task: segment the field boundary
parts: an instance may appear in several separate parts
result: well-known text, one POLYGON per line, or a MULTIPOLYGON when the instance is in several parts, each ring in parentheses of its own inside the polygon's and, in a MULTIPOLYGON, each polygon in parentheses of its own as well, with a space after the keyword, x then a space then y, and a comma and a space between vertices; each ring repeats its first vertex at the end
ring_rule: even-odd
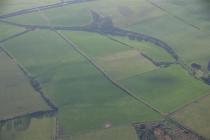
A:
POLYGON ((200 96, 194 99, 180 107, 171 112, 167 114, 167 116, 171 116, 180 111, 186 108, 187 107, 192 105, 193 103, 198 102, 209 96, 210 96, 210 93, 206 93, 206 94, 200 96))
POLYGON ((0 39, 0 43, 3 43, 14 38, 21 36, 33 30, 34 29, 26 29, 26 30, 12 35, 8 37, 1 40, 0 39))

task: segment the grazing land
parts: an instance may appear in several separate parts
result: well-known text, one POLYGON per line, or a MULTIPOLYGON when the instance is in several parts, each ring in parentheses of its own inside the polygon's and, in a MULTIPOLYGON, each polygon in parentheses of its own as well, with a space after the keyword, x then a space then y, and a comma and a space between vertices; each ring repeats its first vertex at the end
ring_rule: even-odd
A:
POLYGON ((0 55, 0 68, 1 66, 0 73, 0 103, 0 120, 5 120, 28 114, 35 112, 44 111, 50 110, 50 108, 41 97, 39 93, 35 92, 31 85, 30 86, 30 81, 24 76, 23 72, 19 69, 15 63, 15 60, 13 60, 9 57, 1 50, 0 55), (6 108, 5 110, 5 106, 6 104, 6 108))
POLYGON ((2 128, 1 132, 1 136, 0 138, 3 140, 40 140, 52 140, 53 137, 55 132, 55 123, 54 118, 50 118, 46 117, 45 118, 41 118, 28 120, 28 118, 24 118, 25 120, 19 125, 26 125, 24 129, 19 127, 20 128, 13 128, 18 126, 10 127, 11 123, 12 122, 10 122, 2 128))
POLYGON ((24 29, 16 27, 17 26, 12 26, 4 23, 0 23, 0 28, 1 26, 0 31, 0 41, 1 41, 9 37, 14 34, 19 32, 24 31, 24 29))
POLYGON ((182 123, 186 126, 199 133, 207 138, 209 138, 210 137, 209 133, 210 127, 209 113, 210 115, 209 108, 209 104, 210 98, 209 96, 205 96, 205 97, 201 99, 198 101, 193 102, 191 105, 187 106, 174 114, 173 116, 178 122, 182 123))

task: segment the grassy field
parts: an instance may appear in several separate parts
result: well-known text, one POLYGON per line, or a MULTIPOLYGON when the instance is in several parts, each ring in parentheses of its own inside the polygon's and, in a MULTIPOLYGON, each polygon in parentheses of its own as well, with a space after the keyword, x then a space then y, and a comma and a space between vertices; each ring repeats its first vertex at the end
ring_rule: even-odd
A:
POLYGON ((177 112, 172 116, 179 122, 185 126, 189 127, 190 128, 196 132, 204 136, 208 139, 210 138, 210 133, 209 135, 210 127, 210 121, 209 117, 210 115, 209 106, 210 98, 209 96, 204 98, 203 99, 193 103, 189 106, 188 106, 177 112))
POLYGON ((83 3, 79 4, 71 4, 67 6, 51 9, 40 12, 31 13, 24 15, 8 18, 9 21, 11 21, 24 24, 47 24, 58 25, 71 26, 75 26, 89 24, 91 21, 90 11, 88 9, 88 5, 92 4, 90 3, 83 3), (46 16, 48 18, 47 21, 45 20, 46 16), (64 13, 69 13, 67 14, 62 14, 64 13), (79 15, 81 16, 78 16, 79 15))
MULTIPOLYGON (((133 98, 115 86, 100 72, 90 63, 78 53, 74 49, 52 30, 35 30, 1 44, 3 46, 41 83, 45 94, 51 101, 57 105, 59 109, 58 115, 59 132, 62 140, 81 140, 85 139, 90 140, 138 140, 131 123, 159 120, 161 119, 160 115, 133 98)), ((210 57, 209 52, 210 36, 209 9, 210 3, 206 0, 167 0, 97 0, 89 2, 75 4, 17 16, 8 18, 7 20, 19 23, 28 24, 41 24, 71 26, 77 26, 89 24, 91 20, 90 10, 95 11, 103 16, 110 16, 116 26, 124 29, 149 35, 162 40, 174 49, 184 63, 190 64, 194 62, 199 63, 205 70, 210 57)), ((157 67, 140 53, 144 53, 156 61, 165 61, 173 62, 174 60, 170 55, 161 48, 145 41, 137 41, 122 37, 112 37, 122 43, 117 42, 103 35, 87 32, 78 32, 62 31, 61 33, 83 51, 107 73, 112 78, 131 91, 136 96, 144 100, 162 112, 167 113, 172 112, 189 102, 209 92, 210 88, 201 81, 195 79, 182 68, 178 65, 174 65, 164 68, 157 67), (125 43, 135 48, 121 44, 125 43)), ((17 67, 14 61, 10 60, 3 52, 0 52, 0 120, 9 117, 21 115, 30 112, 50 109, 36 92, 31 87, 28 81, 17 67), (5 103, 8 107, 5 111, 5 103)), ((173 117, 179 122, 206 137, 210 138, 208 133, 210 128, 208 107, 210 98, 209 97, 192 104, 176 113, 173 117)), ((14 130, 8 131, 5 129, 0 133, 4 140, 50 140, 55 130, 55 122, 54 118, 42 118, 38 119, 32 119, 29 127, 24 131, 18 131, 14 130)), ((25 8, 29 8, 52 3, 60 2, 60 0, 40 0, 36 1, 16 0, 0 1, 0 15, 25 8)), ((0 40, 23 30, 0 22, 0 40)))
POLYGON ((23 28, 19 28, 15 26, 13 26, 3 23, 0 22, 0 28, 1 26, 0 31, 0 40, 4 39, 10 36, 16 34, 14 33, 18 33, 25 30, 23 28))
POLYGON ((134 140, 138 140, 136 133, 133 127, 129 125, 127 126, 121 126, 113 128, 107 129, 102 130, 90 133, 85 134, 80 136, 74 137, 73 136, 72 140, 85 140, 83 139, 90 140, 130 140, 128 139, 134 140))
MULTIPOLYGON (((125 93, 118 89, 108 81, 90 64, 80 56, 67 44, 51 31, 37 31, 20 37, 9 42, 5 43, 6 48, 16 57, 18 61, 22 63, 33 75, 37 77, 42 84, 45 92, 58 106, 59 108, 59 112, 58 117, 63 136, 69 135, 77 137, 84 134, 99 131, 99 132, 104 130, 106 123, 111 123, 111 128, 115 129, 115 127, 127 125, 133 122, 139 122, 159 119, 160 116, 140 103, 131 98, 125 93), (28 41, 31 39, 39 44, 28 41), (47 38, 43 37, 47 34, 47 38)), ((93 55, 98 50, 93 50, 93 55)), ((98 138, 97 133, 94 137, 98 138)))
MULTIPOLYGON (((172 14, 166 12, 158 8, 153 6, 153 8, 158 12, 156 13, 160 13, 159 15, 153 16, 147 19, 141 20, 138 22, 132 25, 127 26, 126 28, 130 30, 147 34, 151 35, 162 40, 167 43, 177 52, 181 59, 182 59, 189 64, 193 62, 201 63, 203 67, 206 67, 207 63, 208 62, 210 58, 208 53, 206 52, 209 52, 209 36, 210 36, 209 32, 197 29, 193 24, 196 22, 191 22, 184 18, 184 21, 176 17, 172 14)), ((179 9, 186 10, 185 13, 187 10, 190 11, 186 8, 182 7, 175 10, 180 12, 180 10, 176 10, 179 9)), ((149 15, 153 15, 153 12, 148 12, 149 15)), ((159 5, 159 3, 164 4, 164 2, 157 2, 159 5)), ((206 21, 200 20, 200 22, 204 22, 206 21)), ((189 3, 193 3, 190 1, 186 2, 189 3)), ((148 9, 148 6, 143 8, 148 9)))
POLYGON ((128 45, 137 49, 141 52, 145 54, 153 59, 157 61, 166 61, 173 62, 174 60, 165 50, 155 45, 148 42, 133 40, 131 40, 126 37, 115 37, 113 38, 119 41, 128 45))
POLYGON ((99 35, 94 33, 76 32, 64 32, 69 38, 85 52, 93 58, 94 58, 97 63, 104 68, 105 71, 112 77, 117 80, 123 79, 135 75, 149 71, 150 71, 156 68, 151 62, 143 57, 140 53, 140 52, 134 49, 131 49, 128 47, 112 40, 111 40, 104 36, 99 35))
POLYGON ((10 124, 5 125, 5 127, 3 127, 0 133, 1 134, 0 137, 1 140, 52 140, 53 135, 54 137, 55 129, 55 120, 54 118, 50 118, 44 117, 46 118, 35 118, 30 120, 30 123, 26 130, 20 130, 13 128, 8 129, 8 125, 10 124))
POLYGON ((39 94, 34 91, 30 84, 28 78, 27 80, 23 73, 17 66, 5 53, 1 52, 0 53, 0 68, 1 66, 0 73, 0 120, 12 118, 30 113, 32 113, 38 111, 46 111, 50 109, 50 108, 41 97, 39 94))
POLYGON ((27 9, 25 8, 30 8, 34 7, 48 4, 52 3, 59 2, 59 0, 29 0, 31 1, 25 0, 1 0, 0 3, 0 15, 1 15, 17 11, 18 10, 27 9))
POLYGON ((132 91, 138 96, 143 98, 147 101, 154 106, 155 106, 164 112, 168 112, 172 111, 195 98, 208 92, 209 91, 209 87, 201 82, 202 81, 198 81, 193 78, 185 71, 179 66, 173 65, 173 66, 166 68, 164 68, 139 75, 131 77, 127 79, 120 81, 123 85, 132 91))

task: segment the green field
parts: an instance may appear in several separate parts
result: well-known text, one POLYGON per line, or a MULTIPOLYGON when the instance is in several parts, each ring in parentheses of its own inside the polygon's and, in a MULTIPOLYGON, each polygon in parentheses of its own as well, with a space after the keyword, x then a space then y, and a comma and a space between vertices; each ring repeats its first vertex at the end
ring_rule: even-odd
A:
POLYGON ((115 139, 124 140, 130 140, 128 139, 134 140, 138 140, 137 135, 136 137, 136 133, 133 127, 129 125, 127 126, 121 126, 114 128, 106 129, 90 133, 89 133, 79 136, 71 138, 74 140, 85 140, 83 139, 90 140, 117 140, 115 139))
MULTIPOLYGON (((202 66, 200 73, 206 77, 209 73, 206 68, 210 58, 210 30, 210 19, 209 12, 210 2, 204 0, 99 0, 75 3, 53 8, 21 14, 17 13, 2 19, 20 24, 66 26, 84 26, 92 23, 88 31, 55 31, 55 28, 34 28, 29 32, 0 43, 0 47, 4 47, 11 56, 0 50, 0 120, 17 117, 21 117, 7 122, 4 126, 0 122, 0 140, 52 140, 57 135, 59 140, 138 140, 133 124, 163 120, 168 113, 175 112, 171 117, 184 126, 207 138, 210 138, 209 109, 209 96, 198 101, 193 101, 206 94, 210 91, 210 87, 201 80, 194 77, 187 71, 191 71, 190 67, 184 68, 185 64, 197 63, 202 66), (50 117, 25 115, 39 111, 46 111, 51 109, 38 93, 32 87, 29 80, 19 68, 17 64, 21 64, 42 87, 42 91, 47 98, 58 107, 58 112, 50 117), (175 64, 158 66, 157 62, 175 62, 174 58, 164 48, 164 43, 168 44, 179 57, 175 64), (104 33, 108 28, 113 29, 108 18, 112 19, 113 25, 121 29, 108 34, 104 33), (92 11, 98 13, 101 17, 93 16, 92 11), (119 31, 122 36, 111 36, 119 31), (181 108, 192 101, 194 102, 188 106, 181 108), (124 31, 127 30, 133 31, 133 33, 124 31), (18 127, 25 128, 19 131, 18 127), (149 36, 157 38, 152 40, 149 36), (135 34, 134 32, 148 35, 135 34), (156 41, 160 39, 163 43, 156 41), (135 40, 133 36, 139 39, 135 40), (144 38, 142 42, 140 38, 144 38)), ((39 6, 64 2, 68 0, 1 0, 0 5, 0 20, 2 15, 21 10, 39 6)), ((0 41, 23 31, 23 29, 0 21, 0 41)))
POLYGON ((175 65, 172 66, 167 68, 166 68, 153 71, 140 75, 139 75, 120 81, 123 85, 132 91, 138 96, 143 98, 147 101, 154 106, 155 106, 164 112, 170 112, 178 108, 187 103, 193 99, 208 92, 209 91, 209 87, 201 82, 202 81, 198 81, 193 78, 185 71, 179 66, 175 65))
POLYGON ((173 117, 174 118, 179 122, 183 124, 201 135, 206 137, 208 140, 210 137, 209 131, 210 129, 210 121, 209 117, 210 113, 209 108, 210 97, 209 96, 197 101, 192 103, 191 105, 184 108, 174 114, 173 117))
POLYGON ((55 132, 55 119, 53 118, 49 118, 45 117, 45 118, 36 119, 31 119, 28 125, 26 130, 20 130, 16 128, 12 127, 10 129, 9 125, 10 125, 9 123, 5 125, 2 129, 0 133, 0 139, 3 140, 39 140, 52 140, 53 137, 55 132))
POLYGON ((18 10, 20 10, 28 8, 32 8, 34 7, 48 4, 58 2, 58 0, 29 0, 31 1, 25 0, 1 0, 0 3, 0 13, 1 15, 6 14, 17 11, 18 10))
POLYGON ((169 53, 168 53, 163 49, 155 45, 148 42, 134 40, 130 40, 126 37, 114 37, 115 40, 116 38, 116 40, 126 44, 137 49, 141 52, 145 54, 153 59, 157 61, 164 61, 173 62, 174 60, 170 55, 169 53))
POLYGON ((16 33, 20 33, 18 32, 25 31, 21 28, 19 28, 15 26, 13 26, 3 23, 0 22, 0 28, 1 26, 0 31, 0 40, 2 40, 10 36, 15 34, 16 33))
MULTIPOLYGON (((178 54, 182 60, 189 64, 193 62, 201 63, 203 67, 207 67, 206 66, 210 58, 208 53, 209 51, 209 43, 210 43, 209 39, 210 35, 209 32, 205 31, 205 29, 201 29, 199 30, 190 24, 194 24, 197 25, 196 23, 189 20, 189 22, 187 19, 192 16, 188 15, 184 17, 184 21, 180 20, 180 19, 173 16, 174 14, 170 14, 156 7, 152 7, 156 10, 157 13, 161 13, 161 14, 154 17, 150 17, 149 19, 141 20, 135 24, 127 26, 126 28, 133 31, 148 34, 160 39, 169 44, 178 54)), ((177 12, 184 11, 191 11, 186 8, 183 9, 183 7, 177 6, 176 9, 177 12)), ((180 3, 187 3, 184 5, 193 5, 191 1, 183 1, 180 3)), ((206 22, 205 21, 199 18, 201 23, 201 20, 204 24, 206 22)), ((147 13, 153 15, 153 12, 149 12, 147 13)), ((198 3, 197 7, 201 6, 198 3)), ((197 2, 199 1, 197 0, 193 0, 197 2)), ((143 7, 146 9, 149 7, 143 7)), ((178 15, 180 14, 175 14, 175 16, 178 15)), ((158 4, 162 4, 160 3, 158 2, 158 4)), ((168 3, 170 2, 165 2, 168 3)))
POLYGON ((51 9, 46 10, 42 12, 36 12, 25 15, 22 15, 14 17, 8 18, 9 21, 26 24, 49 24, 56 25, 75 26, 89 24, 91 21, 90 11, 87 9, 86 5, 91 5, 89 4, 84 3, 80 4, 70 4, 72 5, 57 8, 51 9), (68 14, 61 16, 59 16, 63 13, 68 13, 68 14), (46 18, 47 16, 47 20, 46 18), (79 15, 81 16, 78 16, 79 15))
POLYGON ((28 79, 25 76, 21 70, 20 72, 20 70, 15 63, 15 60, 11 60, 5 53, 1 52, 0 53, 0 68, 1 66, 0 73, 0 111, 0 120, 15 118, 15 117, 20 116, 39 111, 45 111, 50 110, 50 108, 41 97, 39 93, 35 92, 33 88, 31 86, 28 79), (6 107, 7 109, 4 108, 6 107))
POLYGON ((132 76, 149 71, 156 69, 156 67, 148 60, 143 57, 140 53, 140 52, 134 49, 131 49, 128 47, 112 40, 104 36, 99 35, 94 33, 76 32, 64 32, 74 43, 86 53, 94 59, 110 76, 117 80, 123 79, 132 76))
POLYGON ((124 125, 127 125, 133 122, 139 122, 151 120, 156 120, 160 118, 160 116, 139 102, 136 101, 114 86, 108 81, 90 64, 78 54, 67 44, 54 33, 49 31, 46 32, 42 31, 37 31, 20 37, 18 39, 14 39, 10 42, 5 43, 6 48, 36 77, 37 77, 42 84, 44 90, 48 97, 53 100, 54 103, 58 105, 59 109, 58 117, 62 130, 63 130, 62 135, 79 136, 85 134, 103 130, 107 122, 111 123, 113 128, 124 125), (27 40, 31 40, 28 38, 33 38, 34 42, 40 41, 38 45, 29 41, 27 46, 27 40), (54 41, 50 44, 48 44, 52 40, 54 41), (48 37, 44 38, 47 33, 48 37), (25 45, 21 45, 22 41, 25 45), (19 45, 17 47, 17 40, 19 45))

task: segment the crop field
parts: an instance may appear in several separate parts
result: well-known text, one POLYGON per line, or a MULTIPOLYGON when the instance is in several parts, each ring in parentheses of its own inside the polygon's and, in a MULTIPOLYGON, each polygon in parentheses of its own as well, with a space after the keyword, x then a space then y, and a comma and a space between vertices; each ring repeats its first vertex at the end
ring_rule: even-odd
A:
POLYGON ((0 102, 0 110, 1 110, 0 114, 0 118, 1 120, 10 119, 19 116, 34 112, 41 111, 45 111, 50 109, 46 103, 43 100, 39 94, 35 92, 33 88, 31 86, 28 79, 26 79, 24 75, 17 66, 14 62, 14 61, 9 58, 5 53, 1 51, 0 54, 0 68, 1 66, 0 73, 0 102), (7 109, 4 109, 6 104, 7 109))
POLYGON ((209 96, 206 97, 199 100, 200 101, 193 102, 193 104, 184 108, 173 115, 174 118, 178 121, 184 124, 188 127, 204 136, 208 139, 210 138, 209 129, 210 131, 210 125, 209 114, 210 116, 209 107, 209 103, 210 99, 209 96))
POLYGON ((205 139, 209 139, 210 126, 209 122, 210 115, 209 111, 210 77, 210 21, 209 10, 210 3, 206 0, 87 0, 30 0, 2 0, 0 4, 0 140, 123 140, 143 140, 155 138, 159 140, 154 133, 167 134, 162 125, 165 122, 174 126, 171 132, 175 132, 174 128, 182 132, 184 140, 196 140, 189 136, 201 136, 205 139))

